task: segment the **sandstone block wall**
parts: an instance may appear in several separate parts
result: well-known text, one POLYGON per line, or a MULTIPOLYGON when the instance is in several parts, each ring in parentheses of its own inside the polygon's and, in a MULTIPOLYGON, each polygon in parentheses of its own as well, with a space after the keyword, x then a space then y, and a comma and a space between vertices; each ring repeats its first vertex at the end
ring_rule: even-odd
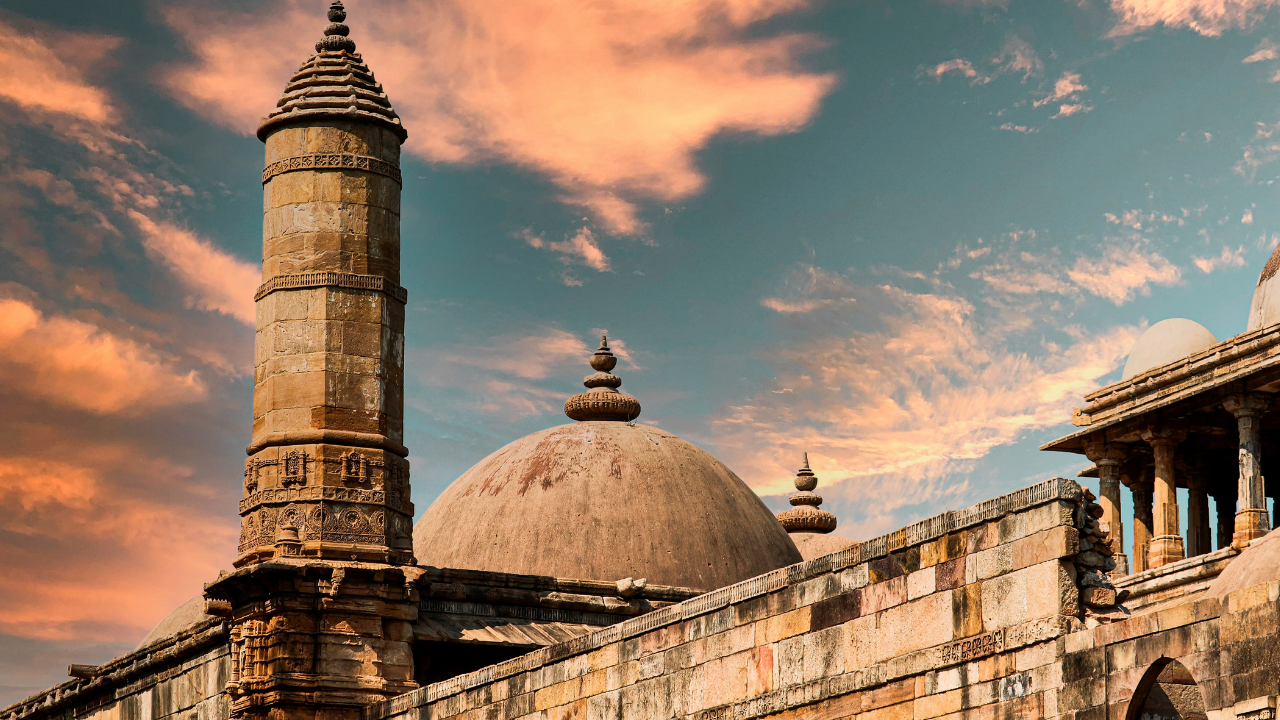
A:
POLYGON ((745 581, 539 651, 398 697, 369 709, 365 720, 433 720, 445 718, 708 718, 803 717, 930 718, 965 712, 972 717, 1057 715, 1057 690, 1062 687, 1061 638, 1082 626, 1074 566, 1070 560, 1078 551, 1077 525, 1083 521, 1081 488, 1072 481, 1057 479, 961 511, 944 514, 840 552, 745 581))
POLYGON ((94 677, 70 680, 0 712, 3 720, 226 720, 230 713, 230 702, 224 688, 230 677, 230 654, 227 627, 219 622, 205 622, 178 635, 116 659, 100 667, 94 677))

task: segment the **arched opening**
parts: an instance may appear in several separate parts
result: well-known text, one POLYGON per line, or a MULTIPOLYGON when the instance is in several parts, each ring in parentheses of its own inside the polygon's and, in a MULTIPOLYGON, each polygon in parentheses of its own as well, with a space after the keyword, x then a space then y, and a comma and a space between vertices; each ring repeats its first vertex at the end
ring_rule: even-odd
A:
POLYGON ((1170 658, 1160 658, 1149 668, 1136 688, 1129 705, 1125 720, 1207 720, 1203 698, 1196 682, 1184 665, 1170 658))

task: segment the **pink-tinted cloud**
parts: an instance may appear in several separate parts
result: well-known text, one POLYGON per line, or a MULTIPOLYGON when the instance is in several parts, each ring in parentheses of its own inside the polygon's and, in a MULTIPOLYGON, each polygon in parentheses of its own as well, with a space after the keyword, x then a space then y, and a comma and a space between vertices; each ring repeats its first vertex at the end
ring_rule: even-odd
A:
POLYGON ((548 241, 526 228, 519 236, 531 247, 557 253, 564 268, 561 278, 566 286, 581 286, 582 282, 568 272, 571 265, 583 265, 599 272, 611 272, 611 262, 600 247, 598 240, 589 228, 583 227, 573 235, 561 241, 548 241))
POLYGON ((1237 268, 1246 265, 1244 246, 1240 245, 1235 250, 1225 245, 1219 255, 1210 257, 1193 257, 1193 261, 1197 268, 1206 274, 1214 272, 1217 268, 1237 268))
POLYGON ((128 210, 127 214, 141 234, 144 246, 172 271, 188 292, 188 302, 194 307, 227 315, 251 326, 255 324, 254 293, 261 280, 261 268, 237 258, 188 230, 166 222, 157 222, 134 210, 128 210))
MULTIPOLYGON (((761 35, 756 24, 808 6, 807 0, 692 0, 680 3, 568 3, 557 0, 451 0, 443 2, 393 0, 366 14, 352 9, 353 37, 382 81, 409 131, 408 150, 428 160, 450 162, 506 161, 541 172, 564 190, 566 202, 586 207, 610 233, 633 234, 644 231, 637 202, 681 200, 700 191, 707 180, 696 164, 696 153, 717 135, 734 132, 765 136, 794 132, 808 122, 836 81, 832 75, 807 71, 799 65, 800 56, 821 44, 815 37, 791 33, 761 35)), ((305 58, 323 23, 315 5, 297 0, 263 2, 247 16, 191 3, 167 8, 165 21, 185 39, 196 59, 169 71, 165 84, 171 93, 191 109, 246 134, 277 99, 290 72, 305 58)))
POLYGON ((1037 108, 1068 98, 1088 90, 1088 86, 1081 81, 1081 74, 1077 72, 1067 71, 1055 82, 1053 88, 1048 96, 1034 101, 1033 106, 1037 108))
POLYGON ((952 73, 956 73, 970 80, 972 85, 979 85, 989 83, 993 78, 977 71, 972 62, 964 58, 954 58, 923 69, 922 74, 939 82, 943 76, 952 73))
POLYGON ((1110 34, 1117 36, 1135 34, 1159 25, 1172 28, 1187 28, 1206 36, 1215 37, 1230 29, 1250 27, 1259 21, 1271 10, 1280 4, 1279 0, 1111 0, 1111 7, 1117 18, 1117 24, 1110 34))
POLYGON ((952 489, 937 484, 936 473, 958 462, 979 459, 998 446, 1014 442, 1028 431, 1065 422, 1075 401, 1118 365, 1139 330, 1119 327, 1063 346, 1049 344, 1019 349, 1016 344, 1018 326, 1007 323, 1010 316, 992 315, 950 290, 918 294, 888 285, 856 289, 859 306, 881 308, 871 331, 857 313, 831 314, 822 325, 806 325, 803 337, 766 353, 776 379, 760 393, 727 409, 715 426, 716 442, 728 462, 762 494, 787 492, 795 457, 806 450, 829 485, 847 478, 896 477, 879 494, 858 481, 859 506, 873 516, 906 505, 941 501, 952 489))
POLYGON ((72 33, 41 28, 30 28, 25 31, 0 20, 0 33, 6 40, 0 44, 0 98, 12 102, 29 111, 60 114, 95 123, 104 123, 113 119, 117 112, 108 93, 87 80, 85 72, 95 64, 100 63, 121 44, 122 40, 113 36, 72 33))
POLYGON ((29 303, 15 299, 0 299, 0 383, 22 388, 51 402, 102 414, 134 414, 158 407, 201 401, 206 397, 206 386, 195 371, 182 372, 151 348, 105 331, 89 323, 63 316, 46 316, 29 303))
POLYGON ((1085 291, 1108 300, 1118 306, 1128 302, 1134 298, 1135 294, 1148 295, 1152 284, 1173 285, 1181 281, 1181 270, 1157 251, 1146 249, 1140 245, 1129 247, 1121 245, 1109 245, 1100 256, 1085 256, 1078 259, 1067 273, 1068 277, 1085 291))

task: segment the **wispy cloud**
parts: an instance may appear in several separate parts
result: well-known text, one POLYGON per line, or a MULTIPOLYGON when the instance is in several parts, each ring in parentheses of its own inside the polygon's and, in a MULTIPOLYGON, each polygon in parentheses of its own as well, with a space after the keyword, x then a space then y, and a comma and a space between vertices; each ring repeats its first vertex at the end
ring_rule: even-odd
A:
POLYGON ((1010 122, 1006 122, 997 127, 999 130, 1024 134, 1032 134, 1040 132, 1040 128, 1036 127, 1030 127, 1025 125, 1017 124, 1010 122))
POLYGON ((261 271, 258 266, 241 260, 222 250, 188 230, 169 223, 158 223, 133 209, 126 212, 140 231, 146 249, 158 257, 175 275, 188 291, 188 300, 193 307, 228 315, 250 326, 255 324, 254 293, 261 280, 261 271))
POLYGON ((1254 49, 1253 52, 1242 60, 1242 64, 1249 64, 1274 60, 1280 57, 1280 48, 1269 38, 1263 38, 1254 49))
POLYGON ((854 288, 840 275, 812 265, 806 265, 792 271, 783 280, 780 296, 763 298, 760 305, 778 313, 785 314, 809 313, 822 309, 840 307, 856 301, 852 295, 854 288))
MULTIPOLYGON (((566 202, 587 208, 611 234, 643 233, 640 205, 649 200, 672 202, 700 192, 707 180, 696 164, 697 152, 718 134, 732 132, 768 136, 795 132, 811 119, 837 79, 832 75, 804 70, 799 59, 823 42, 812 35, 763 32, 760 24, 808 6, 806 0, 700 0, 679 4, 598 4, 588 7, 549 0, 492 0, 427 3, 391 0, 369 14, 352 9, 352 35, 383 83, 409 131, 408 150, 431 161, 466 163, 496 158, 540 172, 563 189, 566 202)), ((274 0, 243 15, 194 3, 167 6, 164 19, 187 43, 197 60, 169 70, 165 86, 181 103, 245 134, 255 129, 263 109, 274 105, 290 72, 306 54, 324 22, 314 4, 296 0, 274 0), (274 54, 245 61, 244 46, 270 49, 274 54)))
MULTIPOLYGON (((1082 82, 1080 73, 1072 71, 1067 71, 1055 81, 1054 85, 1048 95, 1033 102, 1033 107, 1037 108, 1069 98, 1074 99, 1081 93, 1090 89, 1082 82)), ((1085 105, 1077 104, 1063 104, 1055 117, 1065 117, 1080 111, 1085 105), (1074 109, 1068 111, 1069 107, 1074 109)))
POLYGON ((1219 268, 1243 267, 1246 261, 1244 248, 1242 244, 1234 250, 1229 247, 1224 246, 1220 254, 1212 257, 1193 257, 1194 264, 1204 273, 1210 273, 1219 268))
POLYGON ((106 123, 118 114, 108 93, 87 79, 87 72, 97 65, 104 64, 106 58, 123 42, 120 38, 98 34, 74 33, 42 27, 36 32, 24 32, 0 20, 0 33, 7 39, 0 46, 0 98, 10 101, 29 111, 60 114, 96 123, 106 123))
POLYGON ((582 282, 569 272, 569 266, 582 265, 602 273, 612 271, 610 259, 605 255, 592 231, 584 226, 573 235, 561 241, 548 241, 526 228, 519 235, 528 246, 538 249, 544 249, 557 253, 564 268, 561 278, 563 283, 568 286, 581 286, 582 282))
POLYGON ((1083 256, 1077 259, 1067 274, 1070 279, 1086 291, 1110 301, 1118 306, 1128 302, 1137 294, 1148 295, 1152 285, 1174 285, 1181 281, 1181 270, 1157 251, 1144 248, 1140 243, 1129 246, 1113 245, 1106 248, 1100 256, 1083 256))
POLYGON ((1141 32, 1159 25, 1171 28, 1186 28, 1206 36, 1215 37, 1230 29, 1251 27, 1280 3, 1275 0, 1111 0, 1111 7, 1117 18, 1117 22, 1110 34, 1114 36, 1123 36, 1141 32))

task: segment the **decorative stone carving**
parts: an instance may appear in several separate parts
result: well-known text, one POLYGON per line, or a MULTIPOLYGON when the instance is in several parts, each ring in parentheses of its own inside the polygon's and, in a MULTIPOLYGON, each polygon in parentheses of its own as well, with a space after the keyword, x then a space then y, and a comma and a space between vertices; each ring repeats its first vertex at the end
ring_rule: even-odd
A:
POLYGON ((326 169, 360 170, 389 177, 398 183, 403 183, 400 167, 375 157, 345 153, 325 153, 295 156, 269 164, 263 171, 263 184, 278 175, 299 170, 326 169))
POLYGON ((322 287, 337 287, 380 291, 402 303, 407 302, 407 289, 380 276, 324 271, 277 276, 260 285, 255 294, 255 301, 260 300, 273 292, 280 290, 322 287))
POLYGON ((806 452, 803 456, 803 462, 794 482, 798 492, 793 494, 789 500, 793 508, 777 514, 778 520, 789 533, 803 532, 830 533, 836 528, 838 521, 834 514, 819 508, 824 499, 813 491, 817 484, 817 478, 810 468, 806 452))
POLYGON ((565 404, 565 414, 572 419, 579 421, 633 421, 641 412, 640 403, 633 397, 620 393, 617 389, 622 383, 621 379, 609 372, 616 366, 617 361, 607 344, 607 337, 602 334, 600 347, 593 355, 589 363, 596 372, 586 377, 583 382, 588 392, 572 396, 565 404))

